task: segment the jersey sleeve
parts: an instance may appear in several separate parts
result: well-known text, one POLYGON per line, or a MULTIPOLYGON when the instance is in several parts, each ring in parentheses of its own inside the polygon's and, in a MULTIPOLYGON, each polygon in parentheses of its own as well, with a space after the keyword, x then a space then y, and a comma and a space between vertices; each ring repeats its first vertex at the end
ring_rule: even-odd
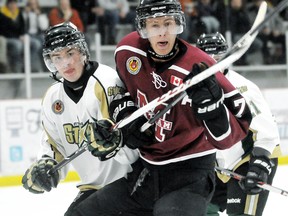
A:
POLYGON ((43 157, 41 156, 46 155, 53 158, 54 159, 58 162, 62 160, 64 156, 60 155, 56 155, 55 152, 55 148, 56 150, 58 145, 59 147, 60 139, 60 138, 57 132, 55 125, 52 120, 50 113, 50 108, 49 104, 48 97, 44 97, 41 108, 41 115, 42 131, 43 129, 41 140, 41 149, 39 153, 38 152, 38 157, 43 157))
MULTIPOLYGON (((239 90, 245 99, 251 111, 253 117, 250 125, 250 129, 253 133, 254 147, 258 147, 267 150, 271 155, 275 148, 280 142, 279 132, 275 118, 272 114, 270 109, 258 86, 246 79, 242 79, 242 85, 238 84, 240 86, 239 90)), ((238 76, 234 81, 240 80, 238 76)))
MULTIPOLYGON (((46 112, 46 107, 42 103, 41 117, 42 123, 42 127, 43 131, 41 137, 41 141, 40 150, 38 153, 38 159, 48 156, 56 160, 58 163, 64 159, 64 156, 60 153, 59 149, 60 143, 59 145, 58 138, 60 141, 60 138, 56 130, 55 131, 55 127, 52 122, 51 120, 50 122, 49 116, 46 112)), ((63 179, 65 178, 68 172, 69 168, 69 166, 64 166, 61 170, 60 174, 60 178, 63 179)))

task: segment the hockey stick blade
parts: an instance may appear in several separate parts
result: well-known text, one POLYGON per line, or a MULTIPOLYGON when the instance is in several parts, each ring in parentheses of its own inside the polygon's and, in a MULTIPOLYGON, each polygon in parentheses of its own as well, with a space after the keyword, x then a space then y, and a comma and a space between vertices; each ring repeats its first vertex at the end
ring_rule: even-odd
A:
MULTIPOLYGON (((288 196, 288 191, 273 186, 264 182, 259 182, 258 181, 257 186, 268 191, 274 192, 280 194, 284 196, 288 196)), ((240 181, 241 179, 245 178, 245 177, 239 174, 226 169, 222 168, 216 166, 214 170, 222 174, 230 177, 240 181)))
POLYGON ((268 21, 274 17, 274 16, 278 14, 287 7, 288 0, 284 0, 281 2, 275 7, 273 9, 265 18, 259 25, 255 26, 254 30, 250 33, 253 33, 262 29, 267 22, 268 21))
MULTIPOLYGON (((265 11, 266 9, 267 11, 267 4, 264 0, 261 4, 259 8, 257 16, 250 30, 238 41, 235 44, 231 49, 231 50, 226 53, 220 61, 230 55, 241 46, 246 44, 245 40, 256 33, 255 37, 261 29, 266 25, 266 23, 279 13, 286 7, 287 7, 288 0, 284 0, 281 2, 265 17, 264 18, 261 22, 257 22, 257 18, 259 14, 261 11, 261 7, 266 7, 265 11)), ((249 47, 251 45, 250 43, 249 47)))

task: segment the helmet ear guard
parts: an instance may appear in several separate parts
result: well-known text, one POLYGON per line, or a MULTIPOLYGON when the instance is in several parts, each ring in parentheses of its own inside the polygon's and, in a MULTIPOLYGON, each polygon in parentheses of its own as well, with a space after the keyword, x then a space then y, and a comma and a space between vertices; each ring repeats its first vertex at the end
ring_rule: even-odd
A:
POLYGON ((48 68, 50 72, 56 72, 57 70, 50 57, 47 56, 49 55, 45 55, 45 57, 43 54, 44 61, 47 68, 48 68))
POLYGON ((152 18, 168 16, 173 16, 175 20, 177 27, 174 32, 174 34, 181 34, 186 26, 186 22, 184 14, 183 10, 182 12, 181 4, 176 0, 142 0, 139 5, 136 9, 136 14, 135 23, 136 29, 139 34, 142 38, 148 38, 148 36, 146 28, 146 19, 148 18, 152 18))
POLYGON ((86 42, 84 34, 78 30, 76 26, 73 23, 69 22, 65 22, 51 27, 47 29, 44 36, 43 51, 42 56, 43 54, 44 61, 48 69, 52 72, 56 72, 57 70, 51 60, 50 55, 51 54, 65 48, 70 47, 78 49, 84 56, 86 56, 85 60, 89 60, 90 55, 87 43, 86 42))

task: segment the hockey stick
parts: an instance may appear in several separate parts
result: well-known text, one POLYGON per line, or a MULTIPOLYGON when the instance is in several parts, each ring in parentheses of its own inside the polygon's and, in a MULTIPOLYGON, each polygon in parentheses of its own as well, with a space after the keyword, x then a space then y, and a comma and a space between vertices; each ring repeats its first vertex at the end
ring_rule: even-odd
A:
POLYGON ((79 156, 83 153, 88 149, 88 143, 84 143, 81 147, 70 155, 66 157, 60 162, 57 164, 52 168, 48 171, 48 174, 52 174, 56 172, 57 171, 62 168, 69 163, 74 159, 79 156))
MULTIPOLYGON (((280 194, 284 196, 288 196, 288 191, 278 188, 264 182, 259 181, 257 184, 258 187, 266 190, 280 194)), ((241 180, 246 177, 226 169, 215 166, 215 171, 240 181, 241 180)))
MULTIPOLYGON (((285 8, 288 1, 284 0, 275 7, 274 10, 269 13, 261 23, 260 24, 257 20, 257 16, 252 27, 250 31, 245 34, 231 49, 231 50, 224 55, 219 61, 221 61, 228 57, 227 56, 231 55, 241 47, 241 44, 245 43, 245 38, 251 36, 256 33, 255 38, 258 33, 258 32, 266 23, 268 21, 271 19, 285 8)), ((146 130, 162 116, 180 101, 187 95, 186 91, 183 91, 180 95, 159 112, 152 118, 147 121, 141 128, 142 132, 146 130)), ((265 6, 262 4, 267 4, 263 2, 262 2, 261 7, 260 5, 259 11, 262 9, 260 8, 265 6)))

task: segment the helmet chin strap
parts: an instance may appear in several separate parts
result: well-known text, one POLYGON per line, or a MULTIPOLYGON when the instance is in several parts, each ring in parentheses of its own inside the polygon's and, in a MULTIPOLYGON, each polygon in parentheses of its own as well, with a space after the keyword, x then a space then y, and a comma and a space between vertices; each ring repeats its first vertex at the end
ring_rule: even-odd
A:
POLYGON ((58 82, 61 82, 62 84, 62 82, 57 76, 58 71, 54 72, 51 73, 53 74, 48 77, 50 77, 54 80, 58 82))
POLYGON ((156 53, 151 46, 149 46, 148 50, 148 54, 151 55, 149 56, 155 59, 162 60, 167 60, 171 59, 171 57, 175 56, 177 54, 178 46, 178 40, 176 37, 176 40, 172 49, 168 54, 162 55, 156 53))

